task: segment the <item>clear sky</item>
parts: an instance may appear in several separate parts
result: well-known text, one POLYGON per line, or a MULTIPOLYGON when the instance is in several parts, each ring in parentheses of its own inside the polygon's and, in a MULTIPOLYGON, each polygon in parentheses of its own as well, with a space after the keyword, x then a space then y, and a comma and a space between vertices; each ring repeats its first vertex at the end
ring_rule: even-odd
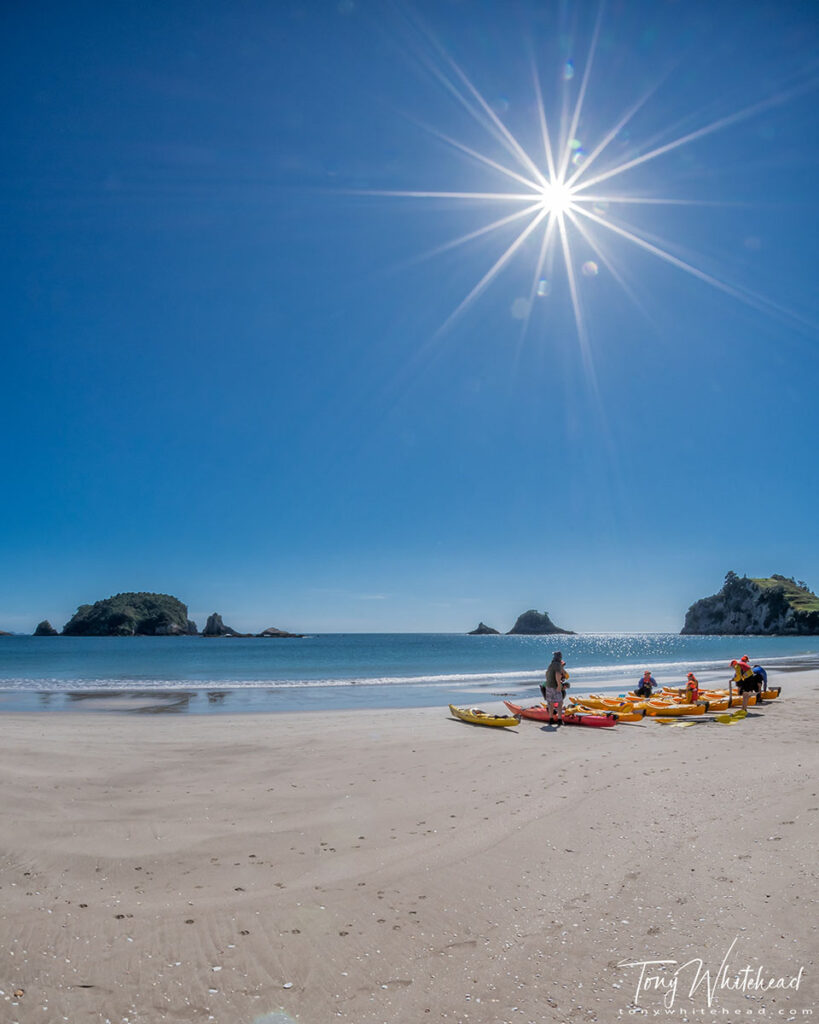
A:
POLYGON ((468 630, 481 620, 503 630, 530 606, 577 630, 678 630, 690 601, 717 590, 726 571, 792 574, 819 588, 817 204, 819 25, 815 4, 800 2, 562 2, 319 0, 265 2, 45 3, 4 3, 0 19, 2 109, 2 500, 0 504, 0 628, 28 631, 44 616, 60 627, 80 604, 128 589, 174 593, 199 623, 214 609, 233 627, 321 631, 468 630), (584 180, 664 150, 588 188, 582 214, 564 210, 565 250, 553 199, 529 187, 549 178, 533 63, 557 166, 582 92, 566 178, 588 160, 584 180), (393 192, 527 193, 541 207, 486 232, 479 229, 529 207, 519 199, 417 197, 393 192), (477 285, 540 212, 543 218, 476 292, 477 285), (538 267, 548 220, 555 221, 543 266, 538 267))

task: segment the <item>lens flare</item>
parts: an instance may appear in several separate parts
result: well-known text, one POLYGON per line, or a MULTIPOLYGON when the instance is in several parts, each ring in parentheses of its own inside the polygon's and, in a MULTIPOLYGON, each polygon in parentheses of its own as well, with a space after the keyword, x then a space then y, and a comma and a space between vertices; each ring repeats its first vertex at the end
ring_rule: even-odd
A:
MULTIPOLYGON (((479 299, 514 258, 534 259, 528 297, 520 296, 511 303, 510 315, 528 329, 536 299, 550 296, 556 287, 555 262, 561 263, 574 314, 579 346, 591 381, 594 377, 590 346, 582 309, 579 275, 591 280, 600 274, 600 265, 634 302, 635 295, 604 240, 633 247, 751 307, 814 333, 815 325, 769 299, 721 279, 672 253, 670 244, 625 222, 618 214, 631 206, 720 206, 718 201, 646 195, 616 186, 633 168, 642 168, 661 157, 815 90, 815 81, 805 75, 791 87, 690 130, 676 138, 644 149, 631 137, 632 119, 653 97, 661 82, 646 90, 596 138, 577 138, 584 132, 583 110, 603 18, 601 3, 593 34, 572 105, 568 94, 575 89, 575 59, 566 59, 559 68, 563 95, 557 133, 550 129, 540 72, 531 57, 536 119, 533 127, 540 138, 537 151, 525 148, 501 118, 509 108, 505 97, 489 102, 433 34, 417 27, 433 54, 418 53, 427 69, 490 138, 489 153, 427 126, 421 127, 487 173, 504 178, 505 189, 478 191, 457 190, 366 190, 365 194, 404 197, 427 202, 470 203, 476 208, 505 204, 514 210, 441 245, 425 255, 433 256, 480 239, 487 240, 514 225, 518 233, 490 256, 491 264, 428 340, 430 345, 472 304, 479 299), (574 257, 573 244, 592 249, 593 258, 581 262, 574 257), (609 181, 602 193, 593 187, 609 181), (595 167, 604 155, 609 162, 595 167), (506 154, 498 157, 498 145, 506 154)), ((751 252, 762 246, 758 238, 750 237, 743 243, 751 252)))

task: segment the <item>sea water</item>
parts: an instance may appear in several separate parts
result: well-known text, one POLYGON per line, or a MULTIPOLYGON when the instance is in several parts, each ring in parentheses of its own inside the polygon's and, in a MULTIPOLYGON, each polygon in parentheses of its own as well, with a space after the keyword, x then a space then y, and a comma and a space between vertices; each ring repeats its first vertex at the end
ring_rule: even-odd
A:
POLYGON ((458 634, 327 634, 295 639, 207 639, 200 637, 0 637, 0 710, 44 710, 129 708, 142 711, 282 711, 439 706, 533 698, 553 651, 560 648, 571 674, 572 692, 619 691, 634 686, 647 667, 661 685, 683 685, 687 671, 695 671, 704 685, 723 685, 731 678, 730 660, 747 654, 772 669, 802 663, 819 665, 819 637, 695 637, 658 633, 598 633, 567 636, 469 636, 458 634))

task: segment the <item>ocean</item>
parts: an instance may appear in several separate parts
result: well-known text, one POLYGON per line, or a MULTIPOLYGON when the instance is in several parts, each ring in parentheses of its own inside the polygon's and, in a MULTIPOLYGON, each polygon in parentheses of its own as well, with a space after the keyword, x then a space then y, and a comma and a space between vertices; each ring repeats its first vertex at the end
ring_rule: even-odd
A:
POLYGON ((661 685, 682 685, 687 671, 695 671, 704 685, 728 683, 730 660, 746 654, 773 670, 802 664, 819 666, 819 637, 693 637, 659 633, 600 633, 569 636, 469 636, 458 634, 327 634, 298 639, 108 638, 0 636, 0 711, 121 709, 199 713, 419 707, 533 698, 553 651, 560 648, 569 669, 574 693, 596 691, 618 692, 634 685, 647 667, 661 685))

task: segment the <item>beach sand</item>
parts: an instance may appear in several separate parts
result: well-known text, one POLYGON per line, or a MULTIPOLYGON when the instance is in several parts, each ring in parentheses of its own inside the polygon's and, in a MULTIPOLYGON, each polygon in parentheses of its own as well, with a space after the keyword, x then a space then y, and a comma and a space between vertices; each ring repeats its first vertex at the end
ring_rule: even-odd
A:
MULTIPOLYGON (((819 806, 815 722, 819 672, 784 675, 785 695, 734 727, 699 721, 685 729, 646 723, 601 730, 521 724, 516 730, 491 730, 450 720, 446 709, 335 714, 186 716, 86 713, 2 715, 0 804, 0 1020, 20 1023, 214 1021, 218 1024, 364 1022, 613 1022, 631 1016, 640 971, 621 961, 702 959, 714 976, 729 948, 729 975, 748 965, 786 983, 804 969, 798 988, 716 993, 712 1002, 721 1021, 803 1018, 803 1010, 817 1011, 816 942, 816 823, 819 806)), ((680 971, 671 1020, 709 1019, 706 986, 688 998, 694 968, 680 971)), ((649 1017, 662 1007, 662 993, 651 990, 638 998, 649 1017)), ((668 964, 661 974, 669 983, 677 966, 668 964)))

